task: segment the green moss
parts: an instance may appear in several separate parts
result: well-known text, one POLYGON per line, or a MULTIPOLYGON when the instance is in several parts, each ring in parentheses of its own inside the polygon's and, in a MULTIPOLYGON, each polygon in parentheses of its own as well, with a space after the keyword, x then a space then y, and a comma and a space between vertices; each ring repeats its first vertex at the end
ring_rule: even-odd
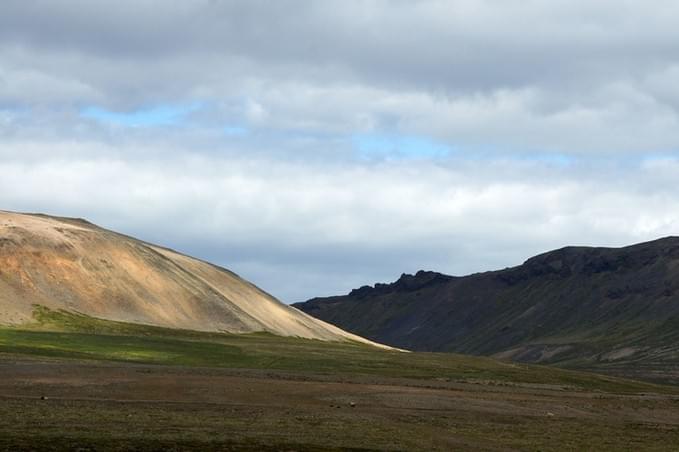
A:
POLYGON ((490 384, 536 384, 555 385, 575 389, 623 392, 669 391, 662 386, 580 372, 562 370, 549 367, 504 363, 488 358, 438 353, 407 353, 383 350, 357 343, 335 343, 258 333, 240 335, 179 330, 96 319, 80 314, 49 310, 43 307, 36 307, 35 315, 36 321, 29 329, 0 328, 0 353, 58 358, 119 361, 173 365, 301 371, 328 374, 366 375, 428 379, 442 379, 490 384))

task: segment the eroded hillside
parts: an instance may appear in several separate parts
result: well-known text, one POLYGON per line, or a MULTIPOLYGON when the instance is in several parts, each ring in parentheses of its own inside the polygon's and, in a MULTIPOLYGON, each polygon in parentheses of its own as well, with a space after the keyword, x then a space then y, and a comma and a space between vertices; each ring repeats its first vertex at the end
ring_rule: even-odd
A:
POLYGON ((220 331, 238 333, 265 331, 280 335, 329 340, 363 340, 286 305, 230 271, 158 246, 153 245, 101 228, 83 220, 13 213, 0 211, 0 324, 19 325, 32 322, 35 305, 43 306, 53 310, 64 310, 104 319, 203 331, 220 331))

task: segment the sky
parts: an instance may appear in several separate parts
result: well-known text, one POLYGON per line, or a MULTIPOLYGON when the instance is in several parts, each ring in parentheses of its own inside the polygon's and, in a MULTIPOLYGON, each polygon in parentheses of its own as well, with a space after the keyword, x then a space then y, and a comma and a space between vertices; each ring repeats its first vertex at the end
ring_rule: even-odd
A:
POLYGON ((677 1, 389 0, 187 0, 180 2, 144 0, 3 0, 0 22, 0 209, 76 217, 225 266, 286 302, 345 293, 361 285, 391 281, 422 269, 458 275, 518 265, 532 255, 567 245, 621 246, 679 233, 679 11, 677 1))

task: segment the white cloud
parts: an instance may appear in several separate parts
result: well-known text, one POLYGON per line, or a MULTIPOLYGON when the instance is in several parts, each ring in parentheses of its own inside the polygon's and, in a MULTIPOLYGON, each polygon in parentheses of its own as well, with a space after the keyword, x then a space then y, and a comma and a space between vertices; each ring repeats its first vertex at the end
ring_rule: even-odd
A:
MULTIPOLYGON (((646 161, 632 167, 603 170, 591 168, 578 173, 548 164, 506 161, 403 161, 363 163, 292 162, 270 156, 206 156, 176 152, 162 160, 128 161, 123 156, 141 146, 121 150, 113 146, 64 143, 14 144, 0 162, 0 203, 4 208, 83 216, 107 226, 211 259, 251 278, 290 302, 323 293, 343 292, 358 284, 393 278, 402 272, 426 268, 460 274, 517 264, 534 253, 569 244, 620 245, 670 234, 679 227, 679 190, 672 183, 653 190, 653 180, 659 176, 676 179, 679 175, 677 162, 646 161), (71 149, 76 157, 62 158, 57 150, 71 149), (35 161, 27 155, 49 156, 56 149, 56 155, 35 161)), ((153 155, 163 152, 147 142, 146 147, 153 155)))
POLYGON ((67 1, 6 2, 0 22, 0 104, 8 102, 57 107, 67 104, 95 103, 112 110, 138 110, 160 104, 202 101, 242 103, 239 119, 259 126, 327 131, 382 128, 405 134, 432 134, 453 147, 492 147, 495 151, 523 149, 575 154, 673 150, 679 146, 676 130, 679 120, 674 86, 677 52, 679 7, 673 2, 658 0, 648 3, 601 1, 588 3, 505 1, 422 1, 311 2, 195 1, 172 7, 152 1, 99 4, 67 1))
POLYGON ((116 229, 179 248, 233 268, 288 301, 337 292, 425 267, 457 274, 515 264, 535 253, 566 244, 620 245, 677 232, 679 134, 678 79, 679 6, 673 1, 632 2, 448 1, 188 1, 175 5, 150 0, 101 3, 71 0, 4 1, 0 25, 0 208, 83 216, 116 229), (399 160, 398 155, 364 156, 354 150, 356 134, 401 139, 408 137, 450 150, 450 155, 399 160), (168 107, 199 105, 175 123, 133 128, 82 117, 83 108, 94 107, 120 116, 168 107))

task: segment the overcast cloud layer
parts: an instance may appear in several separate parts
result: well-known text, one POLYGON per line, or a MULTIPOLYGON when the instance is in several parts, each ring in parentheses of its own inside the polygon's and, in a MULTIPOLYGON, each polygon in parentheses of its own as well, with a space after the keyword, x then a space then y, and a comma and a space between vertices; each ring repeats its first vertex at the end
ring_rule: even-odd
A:
POLYGON ((162 1, 4 0, 0 17, 0 209, 85 217, 99 224, 224 265, 288 302, 337 293, 425 268, 458 275, 519 264, 533 254, 570 244, 617 246, 679 233, 679 31, 679 4, 674 1, 400 1, 162 1))

